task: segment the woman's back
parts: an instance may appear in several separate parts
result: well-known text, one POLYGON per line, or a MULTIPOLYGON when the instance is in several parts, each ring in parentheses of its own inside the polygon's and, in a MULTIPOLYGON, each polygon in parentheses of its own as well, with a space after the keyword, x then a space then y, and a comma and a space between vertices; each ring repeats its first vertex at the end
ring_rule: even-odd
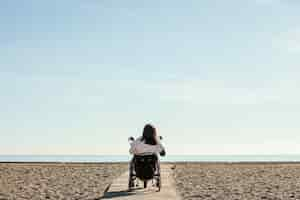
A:
POLYGON ((131 143, 130 153, 135 155, 148 154, 158 154, 158 153, 162 156, 166 155, 165 150, 158 137, 157 138, 156 130, 152 125, 148 124, 144 127, 144 128, 142 137, 140 137, 131 143))

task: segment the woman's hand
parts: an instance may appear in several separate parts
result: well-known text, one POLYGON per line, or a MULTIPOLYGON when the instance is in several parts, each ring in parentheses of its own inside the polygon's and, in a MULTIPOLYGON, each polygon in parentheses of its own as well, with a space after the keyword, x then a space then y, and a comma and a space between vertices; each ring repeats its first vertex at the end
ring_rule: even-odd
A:
POLYGON ((160 152, 160 156, 165 156, 166 154, 165 150, 164 150, 160 152))
POLYGON ((156 136, 154 137, 156 144, 160 144, 160 140, 159 137, 156 136))

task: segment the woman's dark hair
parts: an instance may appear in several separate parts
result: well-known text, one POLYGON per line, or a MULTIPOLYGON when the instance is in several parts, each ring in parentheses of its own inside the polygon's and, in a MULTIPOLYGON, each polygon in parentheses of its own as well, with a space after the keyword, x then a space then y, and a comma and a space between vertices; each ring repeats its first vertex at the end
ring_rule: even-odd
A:
POLYGON ((154 128, 155 127, 149 124, 146 124, 143 130, 143 133, 141 141, 145 141, 145 144, 153 145, 157 145, 156 138, 155 140, 156 134, 156 129, 154 128))

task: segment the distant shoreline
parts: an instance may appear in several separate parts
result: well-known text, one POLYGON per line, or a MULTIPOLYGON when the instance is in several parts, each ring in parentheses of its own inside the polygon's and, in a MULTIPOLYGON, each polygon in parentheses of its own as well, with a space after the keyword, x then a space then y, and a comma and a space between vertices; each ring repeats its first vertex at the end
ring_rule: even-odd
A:
MULTIPOLYGON (((162 164, 211 164, 219 164, 223 165, 238 164, 254 164, 252 165, 261 164, 300 164, 300 161, 161 161, 162 164)), ((66 165, 70 164, 71 165, 75 164, 80 165, 97 165, 102 164, 100 165, 113 164, 124 164, 129 163, 129 161, 111 162, 47 162, 49 161, 41 162, 2 162, 1 160, 0 164, 20 164, 31 165, 29 164, 38 165, 62 165, 66 164, 66 165)))
MULTIPOLYGON (((161 162, 166 163, 178 163, 182 162, 197 163, 296 163, 300 162, 300 155, 168 155, 165 157, 160 157, 161 162)), ((0 155, 0 163, 63 163, 126 163, 130 161, 133 155, 0 155)))

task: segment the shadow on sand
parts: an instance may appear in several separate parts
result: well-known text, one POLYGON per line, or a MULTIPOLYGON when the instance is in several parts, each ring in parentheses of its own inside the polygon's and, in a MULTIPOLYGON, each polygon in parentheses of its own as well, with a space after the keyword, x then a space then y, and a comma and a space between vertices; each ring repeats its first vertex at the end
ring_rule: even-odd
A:
POLYGON ((135 193, 131 191, 127 190, 122 190, 124 191, 116 191, 110 192, 106 192, 102 198, 100 199, 110 199, 118 197, 122 197, 134 195, 135 193))
POLYGON ((127 190, 115 191, 110 192, 106 191, 103 196, 104 197, 102 197, 98 199, 95 200, 104 199, 111 199, 119 197, 124 197, 134 195, 139 195, 143 194, 144 195, 150 194, 154 191, 148 190, 149 191, 144 191, 144 188, 140 187, 138 187, 131 190, 127 190), (143 193, 140 193, 141 192, 143 193))

